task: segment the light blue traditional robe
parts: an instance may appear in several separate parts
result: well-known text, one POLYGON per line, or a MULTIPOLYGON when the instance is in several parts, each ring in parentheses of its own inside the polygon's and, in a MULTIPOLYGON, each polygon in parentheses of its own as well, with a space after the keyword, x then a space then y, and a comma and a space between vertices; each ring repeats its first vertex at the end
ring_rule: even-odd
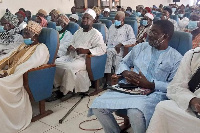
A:
MULTIPOLYGON (((142 111, 144 114, 146 121, 146 127, 148 127, 149 122, 152 116, 156 106, 158 102, 167 99, 166 94, 166 89, 168 84, 173 78, 178 68, 180 62, 182 58, 182 55, 177 51, 171 47, 169 46, 167 49, 163 50, 158 50, 151 46, 150 46, 148 42, 144 42, 137 45, 133 47, 132 51, 121 61, 120 66, 116 73, 116 74, 120 74, 125 70, 130 70, 134 67, 133 71, 137 72, 138 74, 140 70, 148 80, 155 83, 155 92, 147 96, 145 95, 131 95, 118 92, 111 91, 109 90, 103 94, 99 97, 96 98, 90 108, 98 108, 111 109, 123 109, 136 108, 142 111)), ((88 117, 89 116, 93 114, 91 109, 89 111, 88 117)))

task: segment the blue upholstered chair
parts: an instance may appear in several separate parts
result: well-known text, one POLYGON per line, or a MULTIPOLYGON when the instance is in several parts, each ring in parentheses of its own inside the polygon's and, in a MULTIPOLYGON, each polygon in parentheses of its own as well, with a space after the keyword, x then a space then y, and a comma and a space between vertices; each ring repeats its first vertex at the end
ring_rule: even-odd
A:
POLYGON ((161 18, 159 17, 154 17, 153 23, 154 22, 158 21, 156 20, 161 20, 161 18))
POLYGON ((49 21, 47 25, 47 28, 51 28, 56 30, 56 23, 51 21, 49 21))
POLYGON ((105 24, 108 29, 109 29, 112 24, 112 21, 111 20, 103 19, 99 19, 101 22, 105 24))
POLYGON ((32 20, 35 21, 36 19, 36 15, 32 15, 32 20))
POLYGON ((67 29, 65 29, 69 31, 73 34, 72 35, 81 27, 76 23, 72 22, 69 22, 67 26, 67 29))
POLYGON ((178 20, 178 15, 171 15, 170 18, 176 21, 177 23, 179 19, 178 20))
POLYGON ((117 14, 111 14, 108 16, 113 17, 117 16, 115 15, 117 14))
MULTIPOLYGON (((169 43, 169 47, 170 46, 175 49, 180 53, 183 55, 189 50, 192 48, 192 35, 189 33, 185 32, 181 32, 175 31, 169 43)), ((124 131, 131 127, 129 120, 129 118, 127 116, 127 111, 125 110, 120 110, 116 112, 116 116, 117 115, 124 118, 124 123, 121 127, 121 129, 124 131)), ((112 83, 113 85, 118 83, 118 78, 117 80, 116 76, 112 76, 112 83)))
POLYGON ((156 15, 156 17, 161 17, 162 15, 162 13, 161 12, 157 12, 156 15))
POLYGON ((102 35, 105 43, 106 40, 106 32, 104 24, 98 23, 93 23, 93 28, 97 29, 102 35))
POLYGON ((191 13, 189 12, 185 12, 184 17, 187 17, 189 19, 191 15, 191 13))
POLYGON ((59 46, 59 40, 58 33, 56 30, 49 28, 43 28, 39 36, 39 42, 42 43, 46 44, 47 47, 49 51, 50 55, 48 63, 36 68, 34 68, 30 70, 23 75, 24 82, 24 86, 28 93, 31 101, 39 102, 39 106, 40 114, 32 118, 32 121, 35 121, 52 113, 52 111, 51 110, 45 111, 45 99, 51 96, 53 87, 53 84, 56 67, 55 62, 54 64, 55 60, 59 46))
POLYGON ((137 20, 136 17, 125 17, 125 20, 137 20))
POLYGON ((113 21, 115 18, 116 17, 109 17, 106 19, 113 21))
POLYGON ((69 16, 72 14, 65 14, 69 19, 69 16))
POLYGON ((129 24, 133 29, 135 35, 136 37, 138 32, 138 28, 137 21, 135 20, 125 20, 125 24, 129 24))
POLYGON ((169 47, 170 46, 175 49, 180 53, 183 55, 189 50, 192 49, 192 34, 187 32, 181 32, 175 31, 169 43, 169 47))

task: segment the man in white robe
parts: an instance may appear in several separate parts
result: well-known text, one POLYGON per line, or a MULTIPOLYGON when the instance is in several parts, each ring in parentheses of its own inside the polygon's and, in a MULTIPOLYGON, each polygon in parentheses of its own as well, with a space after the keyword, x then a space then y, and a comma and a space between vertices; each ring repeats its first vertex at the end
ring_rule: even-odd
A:
POLYGON ((89 90, 90 82, 87 71, 86 70, 86 63, 85 65, 86 55, 88 54, 97 55, 95 56, 103 55, 106 51, 106 46, 104 42, 103 38, 100 32, 92 27, 93 22, 94 18, 95 20, 96 14, 92 9, 88 9, 87 11, 86 9, 84 16, 83 15, 81 26, 82 28, 80 29, 74 34, 73 39, 71 45, 68 47, 67 51, 67 55, 60 58, 57 58, 56 63, 56 72, 54 85, 56 87, 60 86, 60 91, 65 95, 69 92, 73 92, 74 88, 76 92, 85 92, 89 90))
POLYGON ((174 20, 169 17, 172 15, 172 9, 167 7, 166 6, 163 10, 161 18, 161 20, 168 20, 173 23, 174 27, 174 31, 179 31, 178 23, 174 20))
POLYGON ((13 68, 14 72, 9 74, 10 73, 6 73, 2 75, 2 72, 7 69, 6 67, 1 69, 0 70, 1 74, 0 83, 0 119, 0 133, 16 133, 20 130, 22 130, 26 128, 30 123, 32 118, 32 109, 28 94, 24 88, 23 83, 23 74, 29 70, 33 68, 35 68, 47 63, 49 59, 49 53, 48 49, 45 44, 42 44, 38 43, 38 36, 42 28, 40 25, 35 22, 31 21, 29 21, 29 23, 25 29, 28 32, 24 33, 24 38, 29 38, 33 41, 30 45, 26 43, 21 44, 19 47, 10 52, 10 53, 3 56, 0 61, 1 66, 2 68, 2 59, 6 59, 6 57, 14 58, 14 60, 10 60, 11 68, 13 68), (26 49, 33 48, 31 47, 35 47, 31 54, 27 55, 24 55, 27 53, 26 49), (26 53, 20 55, 21 51, 26 51, 26 53), (16 56, 10 56, 15 52, 16 52, 16 56), (16 62, 17 66, 18 67, 12 67, 16 62), (19 50, 20 47, 24 47, 23 48, 19 50), (23 62, 18 62, 21 60, 23 62), (20 57, 18 58, 15 57, 20 57))
POLYGON ((4 30, 4 31, 0 33, 0 57, 8 53, 19 46, 22 42, 23 44, 23 39, 22 35, 18 34, 21 30, 18 26, 18 23, 19 21, 15 15, 14 15, 9 11, 4 14, 4 15, 1 19, 1 25, 3 26, 4 30))
POLYGON ((184 56, 181 62, 176 74, 174 78, 167 88, 167 96, 170 100, 160 102, 156 107, 155 111, 150 123, 147 133, 199 133, 200 131, 200 119, 194 114, 196 113, 200 113, 200 89, 196 90, 194 93, 189 90, 188 82, 190 81, 192 77, 200 66, 200 49, 198 46, 198 48, 188 51, 184 56))
POLYGON ((112 67, 115 67, 115 70, 117 70, 119 66, 119 64, 122 59, 124 53, 123 52, 123 46, 128 45, 130 45, 135 44, 136 40, 133 30, 131 26, 127 24, 124 24, 125 14, 124 12, 120 11, 118 11, 115 17, 115 24, 111 25, 111 26, 109 29, 107 44, 107 59, 105 68, 105 72, 107 75, 107 82, 109 85, 111 75, 111 71, 112 67))

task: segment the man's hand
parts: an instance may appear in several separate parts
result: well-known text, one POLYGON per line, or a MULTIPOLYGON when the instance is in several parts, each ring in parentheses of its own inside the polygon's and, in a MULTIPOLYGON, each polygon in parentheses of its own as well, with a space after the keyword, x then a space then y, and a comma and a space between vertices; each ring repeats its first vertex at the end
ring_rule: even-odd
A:
POLYGON ((115 51, 116 49, 118 55, 120 52, 120 48, 124 45, 120 43, 121 44, 119 44, 115 46, 115 51))
POLYGON ((77 48, 76 49, 77 54, 90 54, 90 53, 89 49, 77 48))
POLYGON ((122 74, 128 82, 137 86, 144 88, 153 90, 155 88, 155 84, 151 82, 148 81, 144 75, 140 72, 139 73, 139 74, 136 73, 132 71, 124 71, 122 74))
POLYGON ((75 51, 76 50, 71 44, 67 49, 67 51, 72 52, 70 51, 75 51))
POLYGON ((193 111, 200 113, 200 98, 195 98, 197 97, 191 99, 189 104, 193 111))

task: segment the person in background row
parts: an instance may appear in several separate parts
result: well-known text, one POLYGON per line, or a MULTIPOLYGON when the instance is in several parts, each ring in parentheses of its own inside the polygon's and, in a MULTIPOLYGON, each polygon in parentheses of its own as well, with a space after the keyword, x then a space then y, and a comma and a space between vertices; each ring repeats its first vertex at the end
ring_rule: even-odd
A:
POLYGON ((117 6, 117 11, 121 11, 122 9, 121 10, 122 7, 121 6, 117 6))
POLYGON ((145 10, 149 13, 151 13, 151 8, 149 7, 145 7, 145 10))
POLYGON ((141 15, 141 17, 145 17, 144 16, 148 11, 145 9, 143 9, 141 15))
POLYGON ((51 21, 57 23, 57 21, 59 17, 60 12, 58 10, 54 9, 49 13, 49 17, 51 18, 47 18, 51 21))
POLYGON ((189 23, 190 20, 186 17, 184 17, 185 13, 185 10, 184 9, 180 9, 179 11, 178 9, 178 18, 179 16, 178 23, 179 31, 180 31, 184 32, 186 27, 189 23))
POLYGON ((135 44, 136 40, 132 27, 129 25, 124 23, 125 15, 125 13, 121 11, 118 11, 115 17, 115 19, 114 24, 111 25, 109 29, 107 44, 107 59, 105 68, 106 84, 104 85, 110 85, 111 83, 111 73, 113 66, 115 71, 116 70, 117 70, 119 66, 119 64, 122 59, 124 54, 123 50, 125 45, 130 45, 135 44))
POLYGON ((174 27, 175 32, 176 31, 179 31, 179 29, 178 25, 176 21, 170 18, 171 14, 172 16, 172 12, 171 8, 165 7, 163 10, 161 18, 161 20, 168 20, 173 23, 174 27))
POLYGON ((44 17, 38 16, 36 16, 36 20, 35 21, 41 25, 43 27, 47 27, 48 22, 47 21, 44 17))
POLYGON ((31 20, 32 20, 31 12, 28 10, 26 12, 25 10, 26 17, 25 18, 25 22, 29 23, 27 22, 31 20), (26 18, 27 18, 27 19, 26 20, 26 18))
POLYGON ((47 13, 45 10, 41 9, 37 11, 39 12, 35 15, 37 16, 44 17, 42 18, 46 19, 47 13))
POLYGON ((154 17, 153 16, 151 13, 147 13, 143 16, 145 17, 141 20, 141 23, 139 27, 138 28, 138 32, 137 39, 136 43, 138 44, 139 43, 146 42, 147 37, 150 31, 151 27, 152 26, 154 17))
POLYGON ((128 11, 125 11, 125 17, 128 17, 132 15, 132 12, 128 11))
POLYGON ((32 116, 32 108, 28 93, 25 89, 23 83, 23 74, 32 68, 36 68, 42 65, 47 63, 49 59, 49 53, 48 49, 45 44, 39 43, 38 40, 39 35, 42 29, 40 25, 30 20, 24 31, 23 35, 24 39, 23 43, 14 49, 9 53, 0 58, 0 95, 0 119, 1 117, 0 123, 1 127, 5 127, 0 129, 0 133, 16 133, 20 131, 25 129, 31 122, 32 116))
POLYGON ((110 13, 110 9, 109 8, 105 8, 103 12, 103 17, 109 17, 110 13))
POLYGON ((131 7, 127 7, 126 11, 130 11, 132 14, 132 8, 131 7))
POLYGON ((73 14, 69 16, 69 20, 73 22, 77 23, 79 19, 79 16, 77 14, 73 14))
POLYGON ((69 46, 72 40, 73 36, 70 31, 66 30, 67 26, 70 21, 68 17, 66 15, 62 14, 61 13, 57 21, 57 25, 56 28, 59 33, 59 36, 60 44, 58 52, 57 57, 61 57, 66 55, 68 46, 69 46))
POLYGON ((74 14, 76 14, 76 7, 73 6, 71 9, 71 13, 74 14))
MULTIPOLYGON (((95 7, 91 8, 95 11, 96 15, 94 22, 94 23, 98 23, 103 24, 101 23, 103 22, 99 21, 99 17, 101 13, 101 9, 98 7, 93 6, 95 7)), ((104 24, 105 34, 106 34, 105 37, 105 43, 107 41, 108 37, 108 29, 104 23, 103 26, 104 24)))
POLYGON ((19 11, 21 11, 25 13, 25 9, 24 8, 20 8, 19 11))
POLYGON ((26 15, 23 11, 19 11, 16 13, 15 14, 17 17, 19 21, 18 24, 19 29, 20 28, 22 34, 22 30, 27 26, 27 23, 23 20, 25 20, 26 15))
POLYGON ((19 21, 15 15, 14 15, 9 11, 5 13, 1 19, 1 23, 0 30, 1 30, 0 35, 0 57, 8 53, 12 50, 17 47, 23 42, 23 38, 22 35, 18 34, 19 32, 20 34, 20 28, 18 27, 18 23, 19 21))

